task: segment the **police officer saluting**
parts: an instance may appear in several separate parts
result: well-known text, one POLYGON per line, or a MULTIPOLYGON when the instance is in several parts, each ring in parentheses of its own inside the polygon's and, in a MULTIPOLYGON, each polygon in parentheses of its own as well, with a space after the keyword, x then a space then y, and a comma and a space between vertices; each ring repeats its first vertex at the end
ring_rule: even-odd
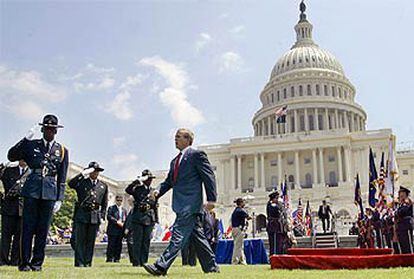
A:
POLYGON ((150 245, 151 235, 154 225, 158 221, 157 206, 157 202, 150 198, 151 188, 151 184, 155 176, 147 169, 142 172, 142 176, 128 185, 125 191, 134 197, 134 208, 130 218, 130 227, 133 232, 133 266, 141 266, 148 262, 149 249, 150 245))
POLYGON ((397 209, 395 213, 396 225, 396 231, 400 248, 401 254, 411 254, 414 252, 413 249, 413 201, 409 198, 410 190, 402 186, 401 186, 398 193, 399 199, 399 204, 397 209))
POLYGON ((1 204, 1 215, 2 215, 0 251, 0 265, 12 265, 17 266, 19 261, 19 248, 23 205, 21 197, 21 188, 25 181, 29 173, 29 170, 26 163, 21 159, 16 166, 11 166, 13 163, 4 166, 0 165, 0 176, 5 192, 4 198, 1 204))
POLYGON ((58 211, 64 197, 65 183, 68 166, 68 150, 54 140, 57 133, 57 129, 64 127, 58 124, 58 118, 53 115, 46 115, 40 124, 43 137, 42 139, 31 140, 35 133, 33 127, 26 136, 8 151, 8 159, 12 161, 25 160, 31 171, 21 192, 24 202, 22 220, 21 253, 19 268, 20 271, 40 271, 43 263, 45 255, 44 251, 46 244, 47 235, 51 221, 52 213, 58 211), (32 258, 32 247, 33 235, 35 238, 32 258))
POLYGON ((76 190, 78 200, 75 206, 74 221, 74 227, 75 241, 74 245, 75 249, 75 267, 91 267, 95 243, 97 231, 101 222, 101 219, 105 220, 105 214, 107 206, 108 193, 108 189, 107 185, 98 179, 99 173, 105 170, 96 162, 91 162, 86 169, 69 181, 68 186, 76 190))

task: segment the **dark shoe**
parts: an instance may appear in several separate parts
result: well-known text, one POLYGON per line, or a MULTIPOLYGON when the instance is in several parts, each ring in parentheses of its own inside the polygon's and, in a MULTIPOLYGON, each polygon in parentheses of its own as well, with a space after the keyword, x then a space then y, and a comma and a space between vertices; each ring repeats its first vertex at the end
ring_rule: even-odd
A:
POLYGON ((220 269, 219 266, 217 266, 211 270, 205 273, 220 273, 220 269))
POLYGON ((38 272, 42 271, 42 267, 40 266, 31 266, 32 271, 37 272, 38 272))
POLYGON ((19 265, 18 270, 22 272, 26 272, 31 271, 31 270, 30 266, 26 265, 24 266, 20 266, 19 265))
POLYGON ((111 259, 106 259, 106 262, 113 262, 115 260, 111 259))
POLYGON ((120 262, 119 258, 118 260, 114 260, 113 262, 118 263, 120 262))
POLYGON ((159 269, 154 265, 150 264, 144 264, 143 266, 146 271, 152 275, 157 276, 164 276, 166 275, 166 271, 163 271, 159 269))

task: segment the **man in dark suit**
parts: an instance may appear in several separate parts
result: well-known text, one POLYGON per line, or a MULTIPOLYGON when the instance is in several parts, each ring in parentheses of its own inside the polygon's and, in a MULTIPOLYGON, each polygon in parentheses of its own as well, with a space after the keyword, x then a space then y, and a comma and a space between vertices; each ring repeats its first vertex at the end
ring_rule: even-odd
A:
POLYGON ((105 170, 95 162, 91 162, 86 169, 69 181, 68 186, 76 191, 78 200, 75 206, 73 221, 74 236, 74 241, 73 245, 75 254, 74 266, 78 267, 91 267, 94 249, 97 232, 102 219, 104 220, 107 206, 108 192, 108 186, 98 179, 99 173, 105 170))
POLYGON ((3 174, 0 174, 0 178, 3 184, 5 195, 1 207, 2 222, 1 227, 0 265, 10 265, 17 266, 19 261, 19 248, 22 210, 23 206, 22 200, 20 196, 22 185, 29 172, 27 165, 23 160, 20 160, 18 166, 5 168, 3 174), (10 251, 10 246, 11 248, 11 254, 10 251))
POLYGON ((322 202, 322 206, 321 204, 318 211, 318 217, 321 219, 324 233, 325 233, 330 230, 330 220, 332 213, 332 212, 329 205, 328 206, 325 200, 323 200, 322 202))
POLYGON ((107 230, 108 240, 107 253, 107 257, 106 262, 119 262, 122 249, 122 241, 124 234, 124 224, 126 220, 127 214, 126 209, 122 207, 123 197, 124 196, 118 195, 115 198, 116 204, 108 208, 107 217, 108 223, 107 230))
POLYGON ((63 145, 56 142, 55 137, 57 133, 57 129, 64 127, 58 124, 58 118, 53 115, 46 115, 43 119, 43 123, 39 123, 42 127, 43 139, 31 140, 34 134, 32 129, 25 137, 9 150, 8 155, 8 160, 13 161, 24 160, 28 165, 31 171, 22 190, 22 195, 24 202, 22 219, 21 253, 19 268, 20 271, 40 271, 43 263, 45 255, 44 251, 46 244, 47 236, 53 213, 58 211, 64 196, 66 178, 68 166, 68 151, 63 145), (33 237, 35 237, 32 258, 32 247, 33 237))
POLYGON ((172 235, 168 246, 159 259, 153 264, 145 264, 144 267, 146 271, 155 276, 166 275, 168 270, 177 256, 182 247, 186 245, 190 239, 194 243, 202 269, 205 273, 214 272, 219 272, 219 268, 215 260, 215 256, 205 236, 202 225, 203 183, 207 198, 207 208, 212 209, 217 199, 215 176, 206 154, 202 151, 196 150, 191 147, 195 135, 189 129, 179 129, 175 136, 175 143, 176 147, 180 152, 172 161, 170 165, 170 170, 166 179, 159 187, 159 192, 155 191, 154 194, 158 198, 163 196, 168 190, 173 189, 173 197, 172 204, 173 210, 176 214, 176 219, 173 226, 172 235))

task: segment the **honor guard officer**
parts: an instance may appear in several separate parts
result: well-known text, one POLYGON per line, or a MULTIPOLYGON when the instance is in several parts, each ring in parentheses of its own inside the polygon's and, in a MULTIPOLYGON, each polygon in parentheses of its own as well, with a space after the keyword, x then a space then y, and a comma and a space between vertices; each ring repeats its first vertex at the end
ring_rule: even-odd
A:
POLYGON ((2 218, 1 231, 0 261, 0 265, 10 265, 17 266, 19 261, 19 247, 23 204, 20 196, 21 194, 21 188, 25 181, 29 173, 29 170, 26 163, 22 160, 20 160, 17 166, 11 167, 4 167, 2 172, 0 169, 0 176, 5 192, 4 200, 2 200, 1 211, 2 218))
POLYGON ((286 232, 284 226, 284 219, 287 218, 285 210, 283 204, 279 200, 279 192, 275 191, 269 195, 269 200, 267 204, 266 210, 268 223, 267 226, 267 230, 269 241, 269 255, 278 254, 283 254, 283 245, 286 232))
POLYGON ((57 133, 57 129, 64 127, 58 124, 58 118, 53 115, 46 115, 40 124, 43 137, 42 139, 31 140, 34 135, 34 128, 20 141, 8 151, 8 160, 13 161, 24 160, 31 170, 21 193, 24 203, 23 207, 22 224, 21 249, 19 268, 20 271, 40 271, 43 263, 45 255, 44 251, 48 232, 51 221, 52 213, 57 212, 61 206, 61 202, 64 198, 65 184, 68 166, 68 151, 62 144, 55 142, 55 137, 57 133), (35 237, 32 258, 32 247, 33 235, 35 237))
POLYGON ((152 231, 155 223, 158 222, 157 206, 157 202, 150 198, 151 188, 151 184, 155 176, 147 169, 142 172, 141 177, 134 181, 129 185, 127 187, 125 191, 134 197, 134 208, 130 218, 130 226, 133 232, 133 266, 141 266, 148 262, 149 250, 152 231))
POLYGON ((78 200, 75 206, 74 219, 74 229, 75 239, 74 243, 75 253, 75 267, 91 267, 95 243, 97 231, 101 222, 101 219, 105 219, 105 215, 107 206, 108 193, 108 189, 107 185, 98 179, 99 173, 105 170, 95 162, 91 162, 86 169, 69 181, 68 186, 76 191, 78 200))
POLYGON ((399 244, 400 248, 401 254, 413 254, 413 201, 409 198, 410 190, 402 186, 401 185, 398 193, 399 199, 399 205, 395 213, 396 225, 396 230, 399 244))

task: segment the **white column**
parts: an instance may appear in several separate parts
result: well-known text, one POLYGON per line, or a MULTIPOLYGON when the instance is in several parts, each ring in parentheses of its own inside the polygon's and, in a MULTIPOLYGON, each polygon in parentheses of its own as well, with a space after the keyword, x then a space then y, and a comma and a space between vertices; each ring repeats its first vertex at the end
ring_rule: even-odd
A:
POLYGON ((305 127, 305 131, 309 131, 309 125, 308 112, 306 107, 304 110, 305 127))
POLYGON ((286 134, 290 133, 290 114, 291 113, 287 112, 286 117, 286 123, 284 125, 285 129, 285 133, 288 133, 286 134))
POLYGON ((254 186, 256 187, 260 187, 259 180, 259 173, 258 168, 259 170, 258 161, 258 154, 254 154, 254 186))
POLYGON ((271 117, 266 118, 268 119, 267 123, 268 121, 268 135, 271 135, 271 117))
POLYGON ((236 189, 236 181, 235 164, 235 157, 233 154, 230 159, 230 168, 231 184, 231 189, 234 190, 236 189))
POLYGON ((319 121, 318 114, 318 110, 319 109, 315 108, 315 130, 319 130, 319 121))
POLYGON ((337 154, 338 168, 338 172, 339 182, 343 182, 343 172, 342 161, 342 157, 341 146, 340 146, 338 147, 337 148, 337 154))
POLYGON ((346 111, 344 111, 345 125, 346 130, 349 131, 350 131, 350 127, 349 123, 348 112, 346 111))
POLYGON ((316 149, 312 149, 312 158, 313 174, 313 185, 315 186, 318 182, 317 168, 317 164, 316 149))
POLYGON ((349 183, 351 180, 350 165, 351 161, 350 154, 350 148, 348 147, 344 147, 344 152, 345 170, 345 176, 346 180, 345 182, 349 183))
POLYGON ((243 156, 239 155, 237 157, 237 187, 240 191, 241 190, 242 182, 242 176, 241 172, 242 166, 242 157, 243 156))
POLYGON ((278 188, 280 184, 283 179, 282 178, 282 155, 280 151, 277 155, 278 165, 278 188))
POLYGON ((264 153, 259 154, 261 155, 261 183, 261 187, 265 188, 266 184, 265 186, 265 166, 264 157, 264 153))
POLYGON ((352 133, 353 132, 355 131, 354 124, 354 115, 351 111, 350 116, 351 120, 350 118, 350 125, 351 123, 350 127, 351 125, 350 129, 352 133))
POLYGON ((294 112, 294 122, 295 132, 297 133, 299 131, 298 120, 298 116, 297 109, 295 109, 294 112))
POLYGON ((299 152, 297 151, 295 151, 295 175, 296 187, 297 185, 296 189, 300 189, 300 173, 299 164, 300 166, 299 157, 299 152))
POLYGON ((329 130, 330 129, 329 126, 329 119, 328 112, 328 108, 326 108, 325 111, 325 130, 329 130))
POLYGON ((338 109, 335 109, 335 123, 336 129, 339 129, 339 120, 338 109))
POLYGON ((325 182, 324 166, 323 149, 321 148, 319 148, 319 160, 320 166, 319 164, 320 172, 320 181, 323 186, 325 185, 326 181, 325 182))

